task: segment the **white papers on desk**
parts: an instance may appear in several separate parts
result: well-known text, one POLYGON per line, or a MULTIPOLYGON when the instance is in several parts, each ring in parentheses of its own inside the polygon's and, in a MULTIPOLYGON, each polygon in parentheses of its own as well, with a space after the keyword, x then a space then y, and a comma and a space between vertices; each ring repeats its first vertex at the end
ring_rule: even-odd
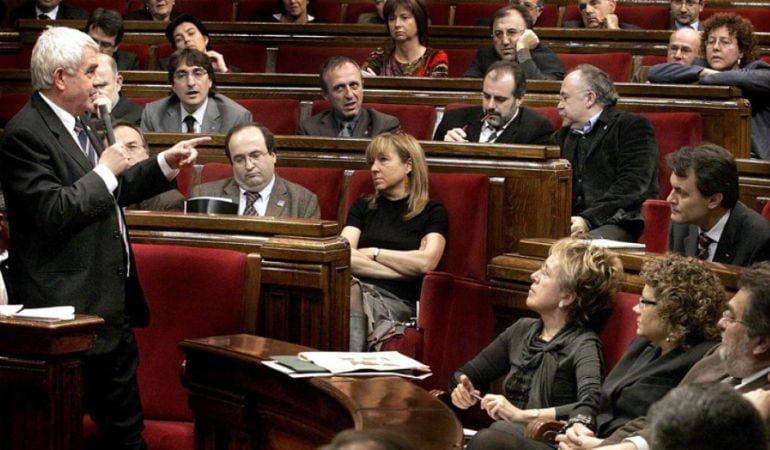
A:
POLYGON ((598 247, 611 249, 622 250, 630 250, 645 251, 645 244, 641 243, 637 243, 620 241, 600 238, 598 239, 594 239, 586 240, 593 245, 598 247))
POLYGON ((430 371, 430 367, 418 361, 408 357, 396 351, 388 351, 384 352, 302 352, 298 354, 298 358, 311 362, 333 373, 338 374, 362 370, 377 371, 398 371, 407 370, 430 371))
POLYGON ((73 320, 75 317, 75 308, 72 306, 64 306, 37 308, 26 308, 22 305, 0 305, 0 316, 28 319, 51 321, 64 320, 73 320))

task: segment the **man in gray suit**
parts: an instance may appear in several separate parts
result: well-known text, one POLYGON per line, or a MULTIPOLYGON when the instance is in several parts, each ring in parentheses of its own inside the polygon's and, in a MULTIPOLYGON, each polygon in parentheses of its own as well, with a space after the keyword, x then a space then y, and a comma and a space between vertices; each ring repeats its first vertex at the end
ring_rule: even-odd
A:
POLYGON ((240 105, 223 95, 216 93, 215 82, 215 75, 210 58, 204 53, 195 49, 183 48, 174 52, 169 60, 168 77, 173 93, 169 97, 147 104, 142 115, 141 128, 145 132, 227 133, 234 126, 252 121, 252 114, 240 105))
POLYGON ((715 262, 746 266, 756 262, 770 259, 770 223, 760 215, 739 201, 738 171, 735 160, 727 150, 715 144, 705 144, 695 147, 685 147, 667 157, 668 164, 672 171, 670 178, 672 189, 667 199, 671 207, 671 227, 669 233, 669 250, 674 252, 715 262))
POLYGON ((331 103, 333 109, 324 111, 301 122, 299 128, 298 134, 331 137, 345 137, 370 138, 385 132, 397 133, 400 129, 400 123, 397 117, 382 113, 370 108, 362 108, 364 95, 363 88, 363 82, 359 65, 350 58, 342 56, 336 56, 331 58, 321 67, 320 82, 324 98, 331 103))
POLYGON ((191 197, 205 196, 210 197, 222 197, 230 200, 239 205, 238 214, 247 215, 295 217, 302 218, 320 218, 320 209, 316 195, 300 185, 287 181, 275 174, 274 167, 277 159, 273 134, 264 126, 253 123, 245 123, 237 126, 230 130, 225 139, 225 153, 233 168, 233 177, 202 184, 193 189, 191 197))

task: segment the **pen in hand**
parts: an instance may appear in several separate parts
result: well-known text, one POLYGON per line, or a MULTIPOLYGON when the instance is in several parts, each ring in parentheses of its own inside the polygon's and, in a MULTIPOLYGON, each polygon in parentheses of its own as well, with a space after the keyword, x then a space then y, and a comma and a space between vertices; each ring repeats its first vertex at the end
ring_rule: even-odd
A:
POLYGON ((480 401, 484 399, 483 398, 481 395, 477 394, 474 392, 469 392, 472 398, 473 398, 480 401))

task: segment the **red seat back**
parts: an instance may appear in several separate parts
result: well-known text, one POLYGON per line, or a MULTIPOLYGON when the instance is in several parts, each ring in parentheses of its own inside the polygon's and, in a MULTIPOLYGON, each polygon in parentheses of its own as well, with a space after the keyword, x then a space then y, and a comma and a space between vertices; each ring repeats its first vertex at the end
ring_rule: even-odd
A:
POLYGON ((449 77, 462 77, 470 66, 477 52, 477 49, 445 49, 446 52, 451 63, 449 69, 449 77))
POLYGON ((157 420, 191 420, 192 416, 187 404, 187 394, 180 381, 179 376, 184 354, 177 348, 180 342, 186 339, 239 333, 242 329, 242 308, 247 270, 247 255, 241 252, 217 249, 177 246, 133 244, 136 267, 151 313, 151 324, 148 328, 135 330, 139 349, 140 361, 138 376, 145 418, 157 420))
POLYGON ((644 222, 644 228, 639 240, 640 243, 644 243, 646 252, 666 253, 668 249, 668 235, 671 219, 670 220, 671 212, 670 207, 666 200, 658 199, 646 199, 642 205, 641 212, 644 222))
MULTIPOLYGON (((430 198, 443 204, 447 210, 449 221, 449 234, 444 254, 437 270, 447 272, 457 276, 474 278, 480 280, 485 279, 487 258, 486 251, 489 181, 486 175, 449 173, 430 173, 429 178, 429 192, 430 198)), ((349 179, 346 197, 344 223, 354 202, 360 197, 372 194, 374 190, 371 178, 371 173, 367 170, 356 170, 349 179)))
POLYGON ((201 170, 199 183, 201 184, 219 180, 231 177, 233 174, 231 165, 226 163, 206 163, 201 170))
POLYGON ((647 30, 665 30, 669 29, 670 15, 670 9, 666 6, 657 6, 647 5, 641 6, 619 5, 616 8, 616 13, 622 22, 636 25, 647 30))
MULTIPOLYGON (((435 123, 435 108, 431 105, 411 105, 397 104, 375 103, 365 103, 364 106, 371 108, 383 113, 395 116, 399 119, 402 132, 413 136, 419 140, 431 140, 435 123)), ((314 115, 327 109, 331 108, 331 104, 325 100, 315 100, 312 105, 311 112, 314 115)))
POLYGON ((119 49, 122 51, 129 52, 134 54, 138 57, 139 63, 139 70, 148 70, 149 65, 150 53, 150 46, 146 44, 133 44, 121 43, 119 49))
POLYGON ((296 133, 298 122, 300 106, 298 100, 288 99, 234 99, 241 105, 252 113, 253 119, 256 122, 266 126, 274 135, 292 135, 296 133))
POLYGON ((237 13, 236 17, 238 21, 253 21, 264 20, 273 14, 278 13, 276 0, 240 0, 237 4, 237 13))
POLYGON ((346 56, 361 64, 370 53, 372 49, 367 47, 318 47, 287 45, 281 45, 278 49, 276 64, 276 73, 318 74, 323 63, 333 56, 346 56))
POLYGON ((126 13, 127 9, 127 4, 126 0, 68 0, 67 3, 85 10, 90 13, 99 7, 116 11, 122 15, 126 13))
POLYGON ((339 23, 341 15, 341 4, 343 3, 338 0, 311 0, 309 3, 309 14, 314 16, 319 21, 323 23, 339 23))
POLYGON ((562 127, 563 119, 560 115, 557 107, 532 107, 533 110, 546 117, 550 120, 554 129, 557 130, 562 127))
POLYGON ((755 32, 770 32, 770 9, 765 6, 753 8, 734 8, 730 7, 726 8, 720 8, 710 7, 707 5, 699 16, 701 21, 703 21, 717 13, 733 13, 738 14, 747 19, 751 22, 754 28, 755 32))
POLYGON ((641 60, 641 66, 652 66, 658 64, 664 63, 668 60, 666 56, 658 55, 644 55, 641 60))
POLYGON ((770 220, 770 201, 769 201, 767 202, 766 202, 762 209, 761 213, 766 219, 770 220))
POLYGON ((0 66, 4 69, 29 69, 33 45, 22 45, 18 52, 0 53, 0 66))
POLYGON ((464 26, 478 26, 481 19, 491 19, 495 12, 505 6, 505 4, 499 3, 473 3, 461 2, 456 5, 455 20, 453 25, 464 26))
POLYGON ((143 107, 147 104, 157 100, 160 98, 139 97, 131 97, 128 99, 134 102, 143 107))
POLYGON ((260 73, 265 71, 266 57, 266 45, 251 43, 226 43, 214 45, 214 50, 219 51, 225 58, 226 64, 235 66, 242 72, 247 72, 260 73))
POLYGON ((562 53, 556 54, 564 64, 565 68, 565 73, 570 71, 573 68, 581 64, 590 64, 606 72, 614 82, 627 82, 630 80, 632 64, 632 54, 625 52, 615 52, 617 53, 589 54, 570 54, 562 53))
POLYGON ((180 172, 176 179, 178 185, 178 189, 182 194, 185 198, 189 197, 192 186, 192 181, 194 169, 191 165, 180 170, 180 172))
POLYGON ((622 292, 618 292, 615 297, 613 310, 610 316, 600 332, 600 338, 603 350, 605 367, 605 373, 609 373, 619 360, 632 340, 636 335, 636 323, 637 315, 633 311, 633 307, 638 303, 639 295, 622 292))
POLYGON ((438 2, 432 2, 428 1, 427 4, 428 15, 431 25, 449 25, 450 7, 450 3, 438 2))
POLYGON ((535 24, 535 27, 557 27, 558 21, 559 10, 557 4, 551 4, 549 3, 544 5, 543 9, 535 24))
POLYGON ((176 0, 176 4, 175 9, 195 16, 203 21, 231 21, 233 16, 232 2, 217 0, 176 0))
POLYGON ((23 108, 25 104, 29 101, 31 94, 25 93, 11 93, 9 94, 3 94, 0 98, 0 117, 5 123, 9 120, 23 108))
MULTIPOLYGON (((358 19, 361 14, 370 13, 376 13, 376 8, 372 2, 368 1, 362 1, 358 2, 352 2, 348 3, 347 13, 345 21, 347 23, 357 23, 358 19)), ((384 23, 381 27, 385 27, 384 23)))

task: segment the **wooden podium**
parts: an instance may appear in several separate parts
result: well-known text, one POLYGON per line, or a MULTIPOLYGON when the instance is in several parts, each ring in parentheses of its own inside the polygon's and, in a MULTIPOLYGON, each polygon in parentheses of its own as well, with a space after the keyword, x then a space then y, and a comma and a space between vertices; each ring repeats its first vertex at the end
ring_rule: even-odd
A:
POLYGON ((104 322, 97 316, 77 315, 74 320, 60 321, 47 321, 0 318, 0 450, 34 450, 82 450, 83 397, 82 356, 93 346, 95 329, 104 322))

